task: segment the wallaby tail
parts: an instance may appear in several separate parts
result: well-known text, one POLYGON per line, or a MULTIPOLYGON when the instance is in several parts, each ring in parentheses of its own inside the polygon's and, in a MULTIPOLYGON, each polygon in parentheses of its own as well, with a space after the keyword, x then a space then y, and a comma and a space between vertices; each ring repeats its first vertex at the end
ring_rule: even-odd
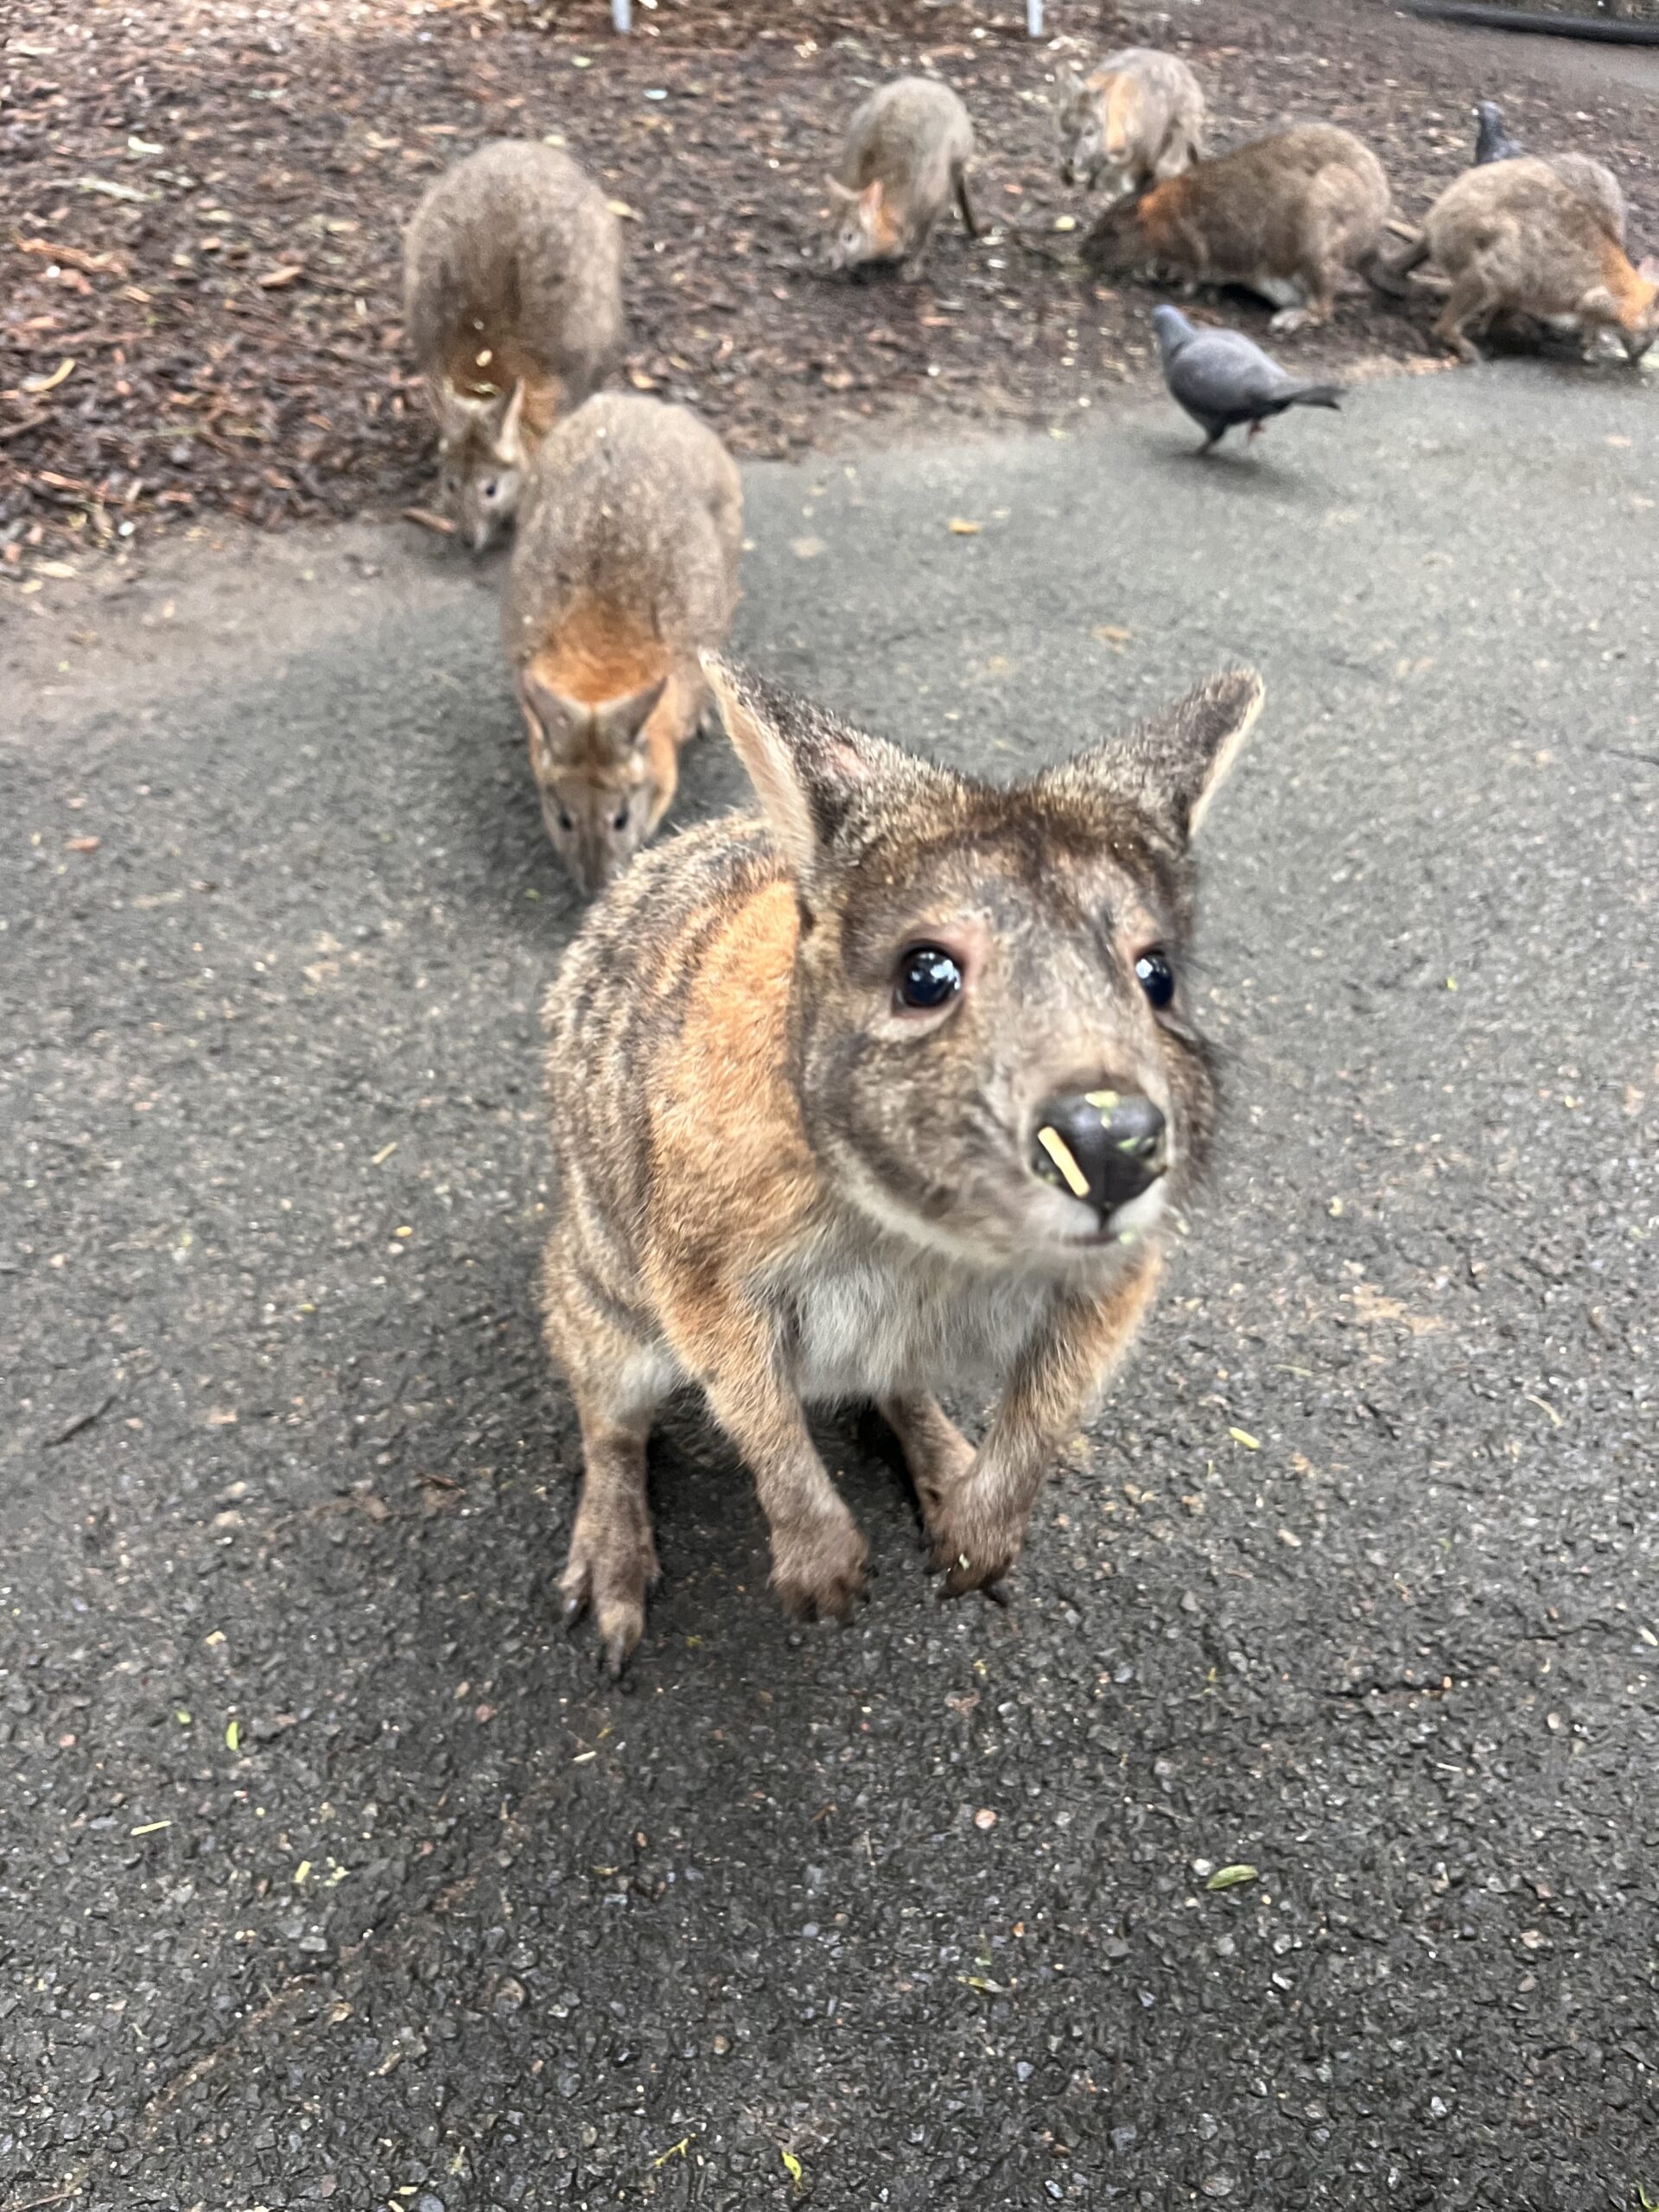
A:
POLYGON ((1296 391, 1293 398, 1293 404, 1339 410, 1344 385, 1333 383, 1305 385, 1296 391))
POLYGON ((1420 230, 1407 233, 1408 242, 1402 251, 1389 256, 1380 248, 1375 249, 1359 264, 1362 275, 1378 291, 1395 299, 1410 296, 1412 289, 1406 281, 1408 273, 1428 259, 1430 250, 1426 233, 1420 230))

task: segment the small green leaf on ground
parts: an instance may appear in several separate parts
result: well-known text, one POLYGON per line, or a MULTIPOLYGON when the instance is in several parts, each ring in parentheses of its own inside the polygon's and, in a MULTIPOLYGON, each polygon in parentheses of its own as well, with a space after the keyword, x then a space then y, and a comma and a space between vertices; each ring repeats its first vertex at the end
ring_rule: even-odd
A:
POLYGON ((1261 1449, 1259 1440, 1240 1427, 1230 1427, 1229 1434, 1233 1440, 1245 1448, 1253 1452, 1261 1449))
POLYGON ((225 1738, 226 1746, 233 1754, 238 1751, 240 1737, 238 1721, 232 1718, 228 1723, 226 1730, 225 1738))
POLYGON ((795 2190, 798 2193, 804 2184, 804 2171, 801 2162, 792 2152, 784 2148, 780 2152, 780 2158, 795 2190))
POLYGON ((1223 1866, 1209 1878, 1205 1886, 1208 1892, 1224 1891, 1256 1880, 1259 1877, 1258 1869, 1249 1864, 1237 1863, 1223 1866))

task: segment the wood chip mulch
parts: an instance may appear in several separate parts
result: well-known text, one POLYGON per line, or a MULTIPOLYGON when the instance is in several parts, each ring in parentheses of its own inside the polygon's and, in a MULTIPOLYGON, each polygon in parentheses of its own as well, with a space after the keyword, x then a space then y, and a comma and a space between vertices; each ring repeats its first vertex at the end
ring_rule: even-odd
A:
MULTIPOLYGON (((1052 111, 1061 71, 1136 37, 1174 46, 1193 63, 1211 97, 1216 144, 1317 116, 1357 129, 1389 167, 1402 213, 1417 213, 1466 158, 1470 99, 1490 91, 1528 143, 1591 149, 1616 163, 1630 192, 1636 252, 1659 234, 1659 137, 1651 102, 1632 91, 1552 92, 1534 40, 1518 40, 1503 82, 1479 79, 1451 33, 1425 30, 1373 0, 1192 0, 1177 12, 1052 3, 1045 42, 1025 38, 1021 0, 637 0, 633 37, 613 38, 604 7, 489 0, 129 0, 119 13, 86 0, 10 0, 0 85, 0 575, 48 575, 95 550, 131 553, 162 530, 394 512, 429 494, 429 424, 399 330, 399 232, 421 189, 441 168, 491 135, 540 135, 565 142, 626 212, 631 384, 699 407, 740 454, 774 455, 985 426, 1078 423, 1150 378, 1149 289, 1096 284, 1074 258, 1088 208, 1056 174, 1052 111), (891 73, 927 67, 957 86, 976 117, 982 242, 943 229, 925 283, 830 280, 815 264, 828 200, 821 182, 845 116, 866 88, 891 73)), ((1334 369, 1427 362, 1428 307, 1353 298, 1332 331, 1295 341, 1297 360, 1334 369)), ((1215 309, 1260 334, 1266 312, 1236 297, 1215 309)))

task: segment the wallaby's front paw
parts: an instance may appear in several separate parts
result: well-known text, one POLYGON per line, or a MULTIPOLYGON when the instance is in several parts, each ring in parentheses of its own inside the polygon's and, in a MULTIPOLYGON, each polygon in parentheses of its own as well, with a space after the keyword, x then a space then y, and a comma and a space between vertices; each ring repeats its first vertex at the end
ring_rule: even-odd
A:
POLYGON ((952 1598, 982 1588, 993 1595, 1018 1558, 1023 1545, 1026 1522, 1000 1510, 979 1510, 971 1497, 958 1494, 930 1522, 929 1533, 932 1540, 932 1567, 946 1574, 942 1594, 952 1598))
POLYGON ((563 1625, 569 1630, 591 1608, 606 1669, 613 1677, 620 1676, 644 1633, 646 1592, 659 1571, 648 1530, 598 1536, 578 1525, 560 1581, 563 1625))
POLYGON ((1303 306, 1293 306, 1279 309, 1270 317, 1269 328, 1279 335, 1289 335, 1316 326, 1320 319, 1309 308, 1303 306))
POLYGON ((773 1531, 772 1582, 785 1611, 797 1618, 848 1619, 865 1586, 868 1545, 848 1514, 840 1518, 814 1523, 798 1529, 773 1531))

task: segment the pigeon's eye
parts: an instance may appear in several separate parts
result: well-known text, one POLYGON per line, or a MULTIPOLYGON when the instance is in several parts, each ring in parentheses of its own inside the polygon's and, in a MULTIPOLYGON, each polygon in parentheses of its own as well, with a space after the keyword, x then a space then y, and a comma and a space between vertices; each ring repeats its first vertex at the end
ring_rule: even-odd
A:
POLYGON ((1161 949, 1153 948, 1138 957, 1135 964, 1135 976, 1147 1000, 1154 1008, 1161 1010, 1169 1005, 1174 995, 1175 977, 1170 961, 1161 949))
POLYGON ((954 956, 937 946, 925 945, 910 949, 900 960, 895 983, 895 995, 901 1007, 918 1011, 931 1011, 942 1007, 960 992, 963 985, 962 969, 954 956))

